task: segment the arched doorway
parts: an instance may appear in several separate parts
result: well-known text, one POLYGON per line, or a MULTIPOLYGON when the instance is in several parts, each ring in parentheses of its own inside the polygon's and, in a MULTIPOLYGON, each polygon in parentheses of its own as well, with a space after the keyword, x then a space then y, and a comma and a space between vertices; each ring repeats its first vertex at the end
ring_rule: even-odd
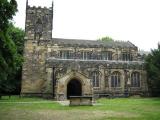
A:
POLYGON ((79 80, 75 79, 72 79, 72 81, 71 79, 67 85, 67 98, 68 100, 69 96, 81 96, 82 94, 82 86, 79 80))

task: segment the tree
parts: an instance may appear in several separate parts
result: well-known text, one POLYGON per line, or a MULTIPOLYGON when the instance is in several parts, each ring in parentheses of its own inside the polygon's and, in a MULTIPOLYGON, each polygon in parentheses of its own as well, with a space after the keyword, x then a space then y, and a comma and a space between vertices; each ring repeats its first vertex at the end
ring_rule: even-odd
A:
POLYGON ((110 41, 114 41, 111 37, 105 36, 107 37, 103 37, 99 39, 98 40, 106 42, 110 41))
POLYGON ((22 76, 21 78, 22 68, 23 57, 24 41, 25 43, 24 38, 24 34, 25 36, 24 30, 21 29, 14 26, 14 25, 10 23, 9 25, 8 32, 9 37, 12 39, 16 46, 17 50, 17 55, 15 63, 16 64, 16 68, 14 72, 8 76, 6 83, 6 87, 4 87, 8 89, 6 89, 7 91, 5 92, 9 92, 13 94, 19 94, 21 85, 21 80, 22 76))
POLYGON ((14 0, 1 0, 0 3, 0 14, 1 12, 0 19, 0 95, 3 91, 5 86, 5 80, 7 80, 8 76, 14 72, 16 68, 16 61, 18 60, 17 57, 17 52, 16 47, 14 43, 10 37, 9 38, 8 32, 8 28, 10 20, 12 20, 13 16, 17 10, 17 2, 14 0))
POLYGON ((11 21, 13 17, 13 14, 14 16, 17 10, 17 4, 16 0, 1 0, 0 3, 0 14, 1 12, 0 19, 0 31, 6 31, 8 27, 10 19, 11 21))
POLYGON ((20 29, 21 28, 16 27, 11 23, 9 24, 8 33, 10 37, 13 41, 15 44, 17 48, 17 53, 21 55, 23 55, 24 44, 25 40, 24 42, 24 37, 25 33, 24 30, 20 29))
POLYGON ((160 94, 160 48, 157 49, 153 50, 152 50, 150 54, 147 56, 145 60, 146 64, 146 68, 148 77, 148 81, 149 89, 153 97, 154 96, 160 96, 159 92, 160 94))

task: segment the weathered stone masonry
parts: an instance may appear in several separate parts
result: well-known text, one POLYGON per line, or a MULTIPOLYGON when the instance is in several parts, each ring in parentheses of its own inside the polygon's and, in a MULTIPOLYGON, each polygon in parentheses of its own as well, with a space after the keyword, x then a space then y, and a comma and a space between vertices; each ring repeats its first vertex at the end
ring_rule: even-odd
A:
POLYGON ((27 4, 26 9, 26 13, 25 40, 26 38, 24 53, 24 58, 22 82, 22 86, 21 95, 41 96, 48 97, 53 97, 58 100, 65 100, 68 96, 81 95, 85 96, 90 95, 97 97, 100 95, 109 95, 118 96, 125 95, 126 92, 132 95, 146 95, 147 88, 146 77, 146 73, 143 62, 138 55, 138 49, 135 45, 128 41, 127 42, 115 41, 106 42, 89 40, 64 39, 58 38, 52 38, 52 28, 53 8, 53 4, 51 8, 32 7, 27 4))

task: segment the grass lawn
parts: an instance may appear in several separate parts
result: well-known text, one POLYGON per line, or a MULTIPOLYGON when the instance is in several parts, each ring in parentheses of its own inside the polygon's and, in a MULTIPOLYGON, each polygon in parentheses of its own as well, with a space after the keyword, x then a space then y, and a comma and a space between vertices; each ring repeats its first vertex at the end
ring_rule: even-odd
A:
POLYGON ((75 107, 63 106, 54 101, 41 99, 39 98, 19 98, 15 96, 9 99, 6 97, 2 97, 2 100, 0 100, 0 120, 160 120, 160 98, 127 98, 105 99, 101 99, 97 100, 97 105, 93 106, 81 106, 75 107))

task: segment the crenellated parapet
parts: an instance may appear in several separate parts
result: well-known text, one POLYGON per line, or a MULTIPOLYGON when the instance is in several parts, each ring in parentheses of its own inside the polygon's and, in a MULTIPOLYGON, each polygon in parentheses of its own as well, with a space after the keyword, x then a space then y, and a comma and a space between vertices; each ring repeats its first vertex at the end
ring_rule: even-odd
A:
POLYGON ((26 35, 25 33, 25 39, 30 40, 28 39, 33 40, 51 40, 52 38, 52 30, 53 14, 53 4, 52 7, 46 8, 48 7, 43 7, 29 6, 27 3, 26 10, 26 16, 25 31, 26 35))
POLYGON ((97 68, 102 67, 100 68, 115 69, 133 69, 144 70, 145 68, 144 62, 140 61, 123 61, 107 60, 90 60, 74 59, 59 59, 52 57, 54 58, 47 58, 46 60, 46 64, 49 66, 59 67, 60 66, 67 67, 71 67, 75 68, 74 64, 75 65, 79 65, 79 68, 97 68))

